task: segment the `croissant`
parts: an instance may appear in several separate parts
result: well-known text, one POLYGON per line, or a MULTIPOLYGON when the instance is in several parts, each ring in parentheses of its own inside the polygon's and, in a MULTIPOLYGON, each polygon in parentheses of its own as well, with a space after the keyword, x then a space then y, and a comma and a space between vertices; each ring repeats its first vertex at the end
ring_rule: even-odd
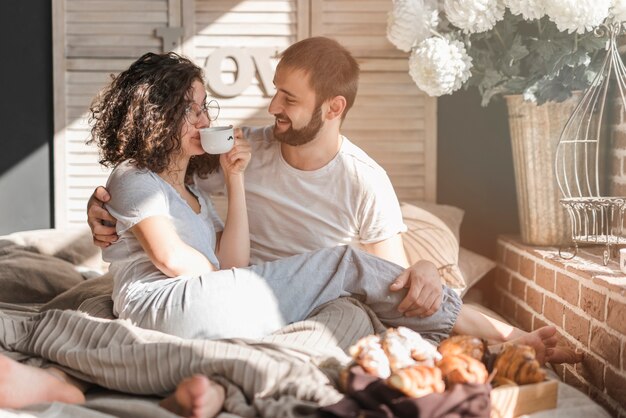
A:
POLYGON ((468 355, 462 353, 457 355, 445 355, 442 360, 437 363, 437 365, 441 371, 444 379, 448 384, 448 385, 458 383, 486 383, 488 377, 488 373, 484 364, 480 361, 468 355))
POLYGON ((369 335, 358 340, 356 344, 350 347, 349 352, 355 362, 363 368, 367 373, 381 378, 385 378, 389 377, 391 371, 388 359, 380 344, 380 338, 376 335, 369 335))
POLYGON ((391 371, 397 370, 419 363, 424 363, 434 367, 434 362, 441 358, 435 347, 430 343, 422 338, 420 334, 405 327, 399 327, 395 329, 391 328, 387 330, 381 338, 381 345, 389 360, 391 371))
POLYGON ((524 345, 507 345, 497 357, 494 364, 494 369, 496 369, 496 376, 498 376, 512 380, 520 385, 540 382, 546 379, 546 374, 539 363, 535 358, 535 351, 532 347, 524 345))
POLYGON ((477 360, 482 361, 486 348, 486 342, 479 338, 467 335, 457 335, 446 339, 441 342, 437 350, 444 356, 463 354, 467 355, 477 360))
POLYGON ((410 397, 419 397, 434 393, 442 393, 445 389, 445 385, 442 379, 441 371, 436 367, 416 364, 393 372, 387 380, 388 385, 400 391, 410 397))

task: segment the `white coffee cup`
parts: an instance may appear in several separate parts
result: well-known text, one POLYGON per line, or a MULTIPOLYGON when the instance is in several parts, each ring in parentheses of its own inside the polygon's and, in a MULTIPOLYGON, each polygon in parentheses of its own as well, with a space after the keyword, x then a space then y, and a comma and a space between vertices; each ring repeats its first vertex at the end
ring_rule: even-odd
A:
POLYGON ((199 130, 201 139, 202 148, 209 154, 221 154, 230 151, 234 145, 234 136, 233 125, 222 126, 203 128, 199 130))

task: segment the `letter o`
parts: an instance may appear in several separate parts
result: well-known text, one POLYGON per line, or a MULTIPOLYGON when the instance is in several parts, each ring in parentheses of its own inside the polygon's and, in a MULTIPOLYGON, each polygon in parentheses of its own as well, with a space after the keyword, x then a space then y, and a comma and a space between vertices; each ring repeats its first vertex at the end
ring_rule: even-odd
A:
POLYGON ((205 70, 207 77, 207 83, 212 91, 218 95, 224 97, 233 97, 240 94, 251 84, 255 70, 252 58, 244 48, 222 48, 213 52, 207 59, 205 70), (231 58, 235 63, 237 69, 235 82, 231 84, 225 84, 222 79, 221 63, 226 58, 231 58))

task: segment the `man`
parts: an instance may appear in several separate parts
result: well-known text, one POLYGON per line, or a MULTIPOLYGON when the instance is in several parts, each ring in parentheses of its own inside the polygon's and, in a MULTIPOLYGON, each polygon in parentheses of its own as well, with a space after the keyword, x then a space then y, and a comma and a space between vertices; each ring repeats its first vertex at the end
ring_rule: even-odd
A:
MULTIPOLYGON (((358 86, 359 67, 353 56, 340 44, 328 38, 316 37, 297 42, 284 51, 278 64, 274 80, 277 91, 270 104, 269 111, 275 118, 275 125, 262 128, 237 130, 237 135, 246 137, 251 141, 253 157, 246 174, 246 194, 250 227, 252 264, 272 260, 322 248, 345 244, 357 246, 370 253, 408 267, 400 233, 405 230, 397 198, 387 175, 381 167, 340 133, 340 127, 355 99, 358 86)), ((439 308, 442 298, 441 280, 432 263, 421 261, 405 270, 390 287, 393 292, 408 288, 407 295, 397 308, 408 316, 430 316, 439 308)), ((97 246, 105 247, 117 239, 114 228, 103 223, 116 221, 102 206, 110 198, 104 188, 97 188, 88 203, 88 220, 97 246)), ((198 185, 210 191, 212 182, 199 179, 198 185)))

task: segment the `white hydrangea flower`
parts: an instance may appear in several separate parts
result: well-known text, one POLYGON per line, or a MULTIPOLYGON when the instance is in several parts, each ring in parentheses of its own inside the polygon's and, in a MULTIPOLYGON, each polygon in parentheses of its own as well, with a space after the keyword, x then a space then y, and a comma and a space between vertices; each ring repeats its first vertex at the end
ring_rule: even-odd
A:
POLYGON ((428 37, 432 35, 431 30, 435 29, 439 23, 439 16, 437 4, 437 0, 394 0, 393 5, 393 10, 388 14, 387 29, 387 37, 391 43, 399 49, 408 52, 417 44, 428 37))
POLYGON ((498 21, 502 20, 505 8, 502 0, 444 0, 444 9, 449 22, 468 33, 477 33, 486 31, 492 29, 498 21))
POLYGON ((603 22, 608 16, 612 0, 550 0, 545 2, 545 11, 549 18, 556 24, 558 29, 570 33, 576 32, 581 34, 585 32, 593 29, 603 22))
POLYGON ((460 88, 471 76, 472 60, 467 53, 463 43, 456 40, 450 40, 439 37, 431 37, 421 42, 409 57, 409 73, 419 88, 431 96, 439 96, 452 93, 460 88))
POLYGON ((523 18, 528 20, 539 19, 545 14, 545 10, 544 5, 545 0, 504 0, 504 5, 509 8, 512 14, 518 15, 522 15, 523 18))
POLYGON ((614 0, 611 8, 610 15, 614 21, 619 22, 626 22, 626 0, 614 0))

